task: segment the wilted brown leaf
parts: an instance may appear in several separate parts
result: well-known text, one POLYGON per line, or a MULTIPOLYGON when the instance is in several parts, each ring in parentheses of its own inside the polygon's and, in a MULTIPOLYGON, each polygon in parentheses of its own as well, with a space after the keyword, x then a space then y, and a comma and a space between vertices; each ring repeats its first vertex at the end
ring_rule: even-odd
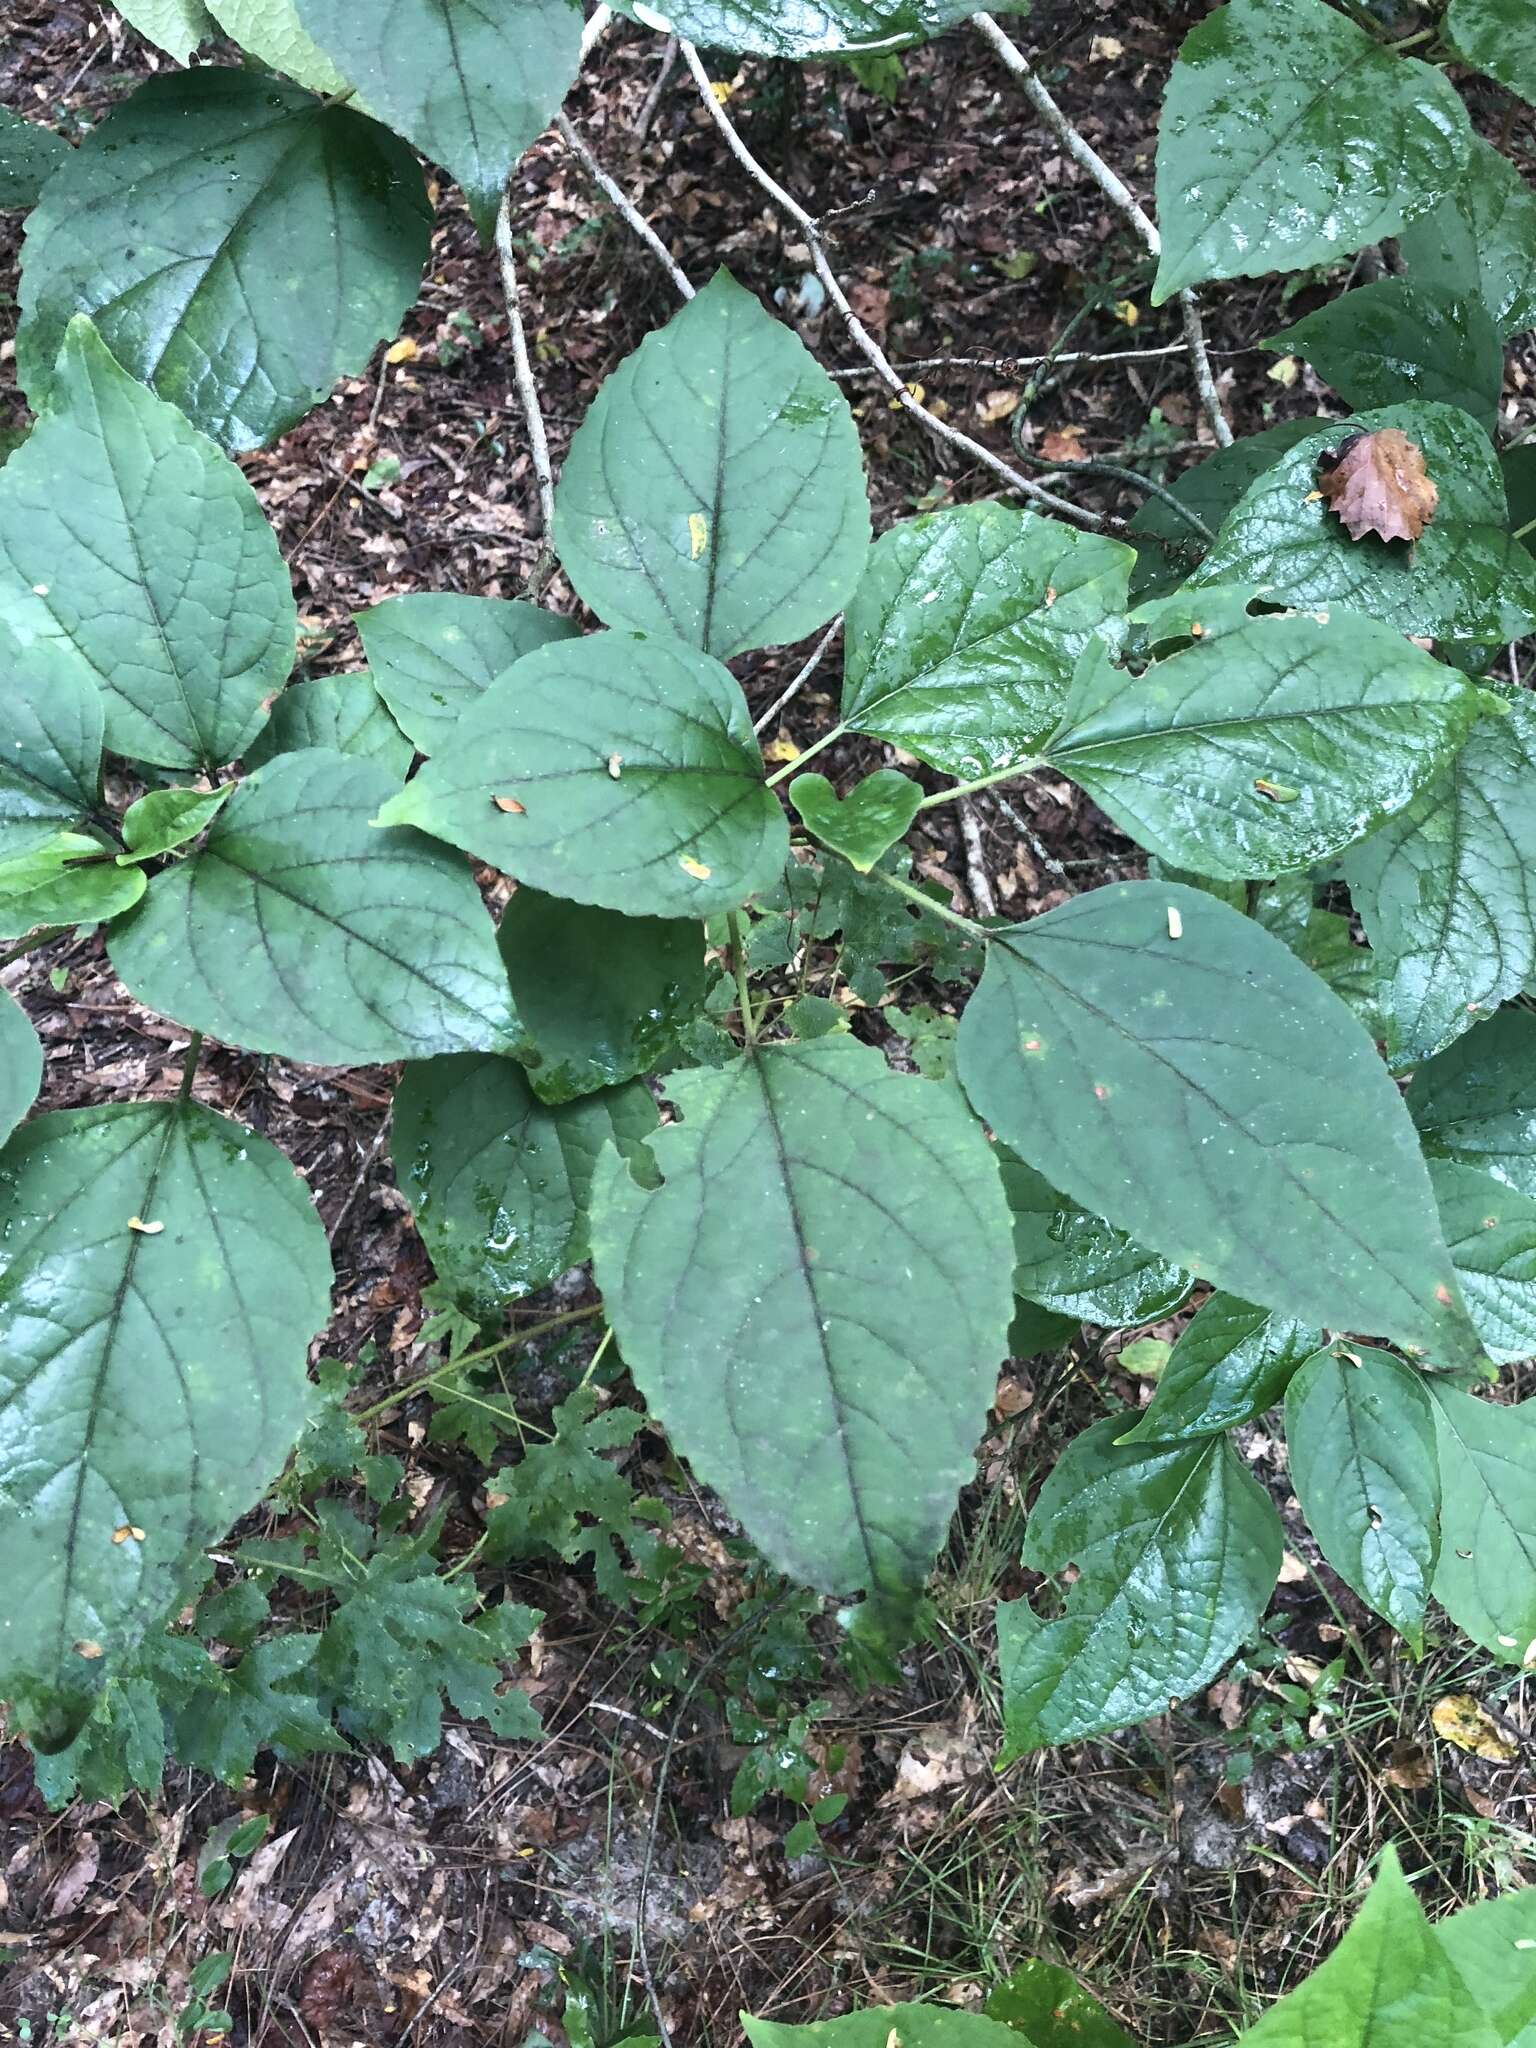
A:
POLYGON ((1087 453, 1083 440, 1083 429, 1075 423, 1047 432, 1041 441, 1041 453, 1047 460, 1055 462, 1075 462, 1085 459, 1087 453))
POLYGON ((1417 540, 1434 514, 1438 500, 1438 489, 1428 475, 1422 450, 1397 429, 1388 428, 1348 439, 1332 459, 1325 457, 1319 475, 1319 491, 1355 541, 1373 532, 1385 540, 1417 540))

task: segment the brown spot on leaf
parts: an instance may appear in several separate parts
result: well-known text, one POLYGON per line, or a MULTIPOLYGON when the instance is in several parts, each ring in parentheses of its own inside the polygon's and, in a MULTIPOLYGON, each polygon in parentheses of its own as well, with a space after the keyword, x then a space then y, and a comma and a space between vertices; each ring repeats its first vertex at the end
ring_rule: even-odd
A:
POLYGON ((1349 437, 1333 455, 1323 459, 1318 478, 1320 494, 1356 542, 1372 532, 1387 541, 1402 539, 1416 542, 1433 516, 1438 502, 1438 489, 1428 475, 1422 450, 1395 427, 1349 437))
POLYGON ((525 806, 515 799, 509 796, 497 796, 492 799, 495 806, 499 811, 507 814, 520 815, 525 814, 525 806))

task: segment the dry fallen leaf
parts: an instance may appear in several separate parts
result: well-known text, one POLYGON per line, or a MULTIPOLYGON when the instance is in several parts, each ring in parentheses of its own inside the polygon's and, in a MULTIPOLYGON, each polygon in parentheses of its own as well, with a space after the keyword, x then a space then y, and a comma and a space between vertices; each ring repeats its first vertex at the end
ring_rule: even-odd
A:
POLYGON ((1437 487, 1428 476, 1422 450, 1397 429, 1388 428, 1348 439, 1331 459, 1325 456, 1319 472, 1319 492, 1355 541, 1373 532, 1384 540, 1417 540, 1434 514, 1438 500, 1437 487))
POLYGON ((525 814, 525 807, 517 799, 507 796, 495 796, 492 801, 498 810, 508 814, 519 815, 525 814))
POLYGON ((1429 1759, 1420 1743, 1399 1739, 1392 1744, 1389 1763, 1382 1775, 1385 1782, 1400 1789, 1411 1790, 1426 1789, 1432 1781, 1432 1771, 1429 1759))
POLYGON ((1518 1745, 1505 1736, 1485 1707, 1470 1694, 1448 1695, 1436 1702, 1431 1711, 1431 1723, 1441 1739, 1466 1752, 1493 1762, 1510 1762, 1518 1755, 1518 1745))
POLYGON ((1082 428, 1076 425, 1069 425, 1058 430, 1054 428, 1044 436, 1041 443, 1041 453, 1049 461, 1075 462, 1083 460, 1087 452, 1083 444, 1082 428))

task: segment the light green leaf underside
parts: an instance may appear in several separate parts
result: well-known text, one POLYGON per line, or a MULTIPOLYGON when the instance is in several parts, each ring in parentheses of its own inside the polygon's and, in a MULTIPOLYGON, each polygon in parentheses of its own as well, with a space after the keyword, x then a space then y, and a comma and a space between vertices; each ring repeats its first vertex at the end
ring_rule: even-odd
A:
POLYGON ((1480 720, 1458 755, 1413 804, 1346 855, 1344 869, 1355 907, 1380 964, 1390 1054, 1406 1066, 1434 1054, 1536 980, 1536 705, 1523 692, 1508 699, 1506 713, 1480 720))
POLYGON ((1435 1924, 1434 1935, 1493 2028, 1502 2048, 1536 2048, 1536 1894, 1526 1887, 1460 1910, 1435 1924))
POLYGON ((1438 1517, 1440 1486, 1433 1411, 1420 1377, 1388 1353, 1372 1347, 1345 1346, 1317 1353, 1292 1378, 1285 1400, 1286 1438, 1293 1482, 1310 1529, 1330 1564, 1372 1610, 1390 1621, 1418 1653, 1422 1648, 1424 1615, 1439 1546, 1438 1517))
POLYGON ((578 641, 549 644, 524 657, 462 714, 453 740, 383 809, 381 823, 415 825, 552 894, 634 915, 705 916, 733 907, 778 878, 788 853, 788 833, 781 807, 764 783, 761 758, 740 686, 722 665, 678 641, 601 632, 578 641))
POLYGON ((128 909, 142 897, 146 886, 142 869, 116 865, 108 848, 84 834, 59 833, 50 840, 0 863, 0 940, 18 940, 38 927, 103 921, 128 909))
POLYGON ((1432 1384, 1439 1444, 1442 1497, 1442 1541, 1433 1594, 1457 1626, 1505 1664, 1521 1665, 1536 1639, 1536 1469, 1536 1400, 1510 1405, 1492 1403, 1440 1384, 1432 1384))
POLYGON ((426 755, 438 752, 453 739, 460 716, 515 662, 548 642, 575 636, 575 623, 522 601, 466 597, 451 593, 423 593, 388 599, 355 617, 378 691, 404 732, 426 755))
POLYGON ((596 1274, 627 1365, 671 1440, 779 1570, 826 1591, 904 1591, 922 1584, 967 1476, 1006 1345, 1011 1299, 1009 1218, 990 1147, 952 1091, 889 1071, 878 1051, 841 1037, 763 1050, 718 1070, 678 1073, 667 1084, 682 1116, 651 1141, 663 1187, 646 1195, 611 1153, 602 1160, 594 1189, 592 1235, 596 1274))
POLYGON ((371 677, 365 673, 352 673, 293 683, 278 697, 265 728, 244 752, 245 765, 252 770, 280 754, 321 748, 374 761, 398 783, 405 781, 415 750, 385 708, 371 677))
POLYGON ((1426 1154, 1471 1166, 1536 1200, 1536 1010, 1504 1009, 1453 1042, 1445 1051, 1416 1069, 1405 1099, 1419 1129, 1426 1154))
POLYGON ((0 210, 33 206, 44 184, 68 154, 68 144, 50 128, 22 118, 0 106, 0 210))
POLYGON ((1047 760, 1084 787, 1124 830, 1168 864, 1231 880, 1303 870, 1317 865, 1407 805, 1459 744, 1479 710, 1477 694, 1467 681, 1370 618, 1339 611, 1325 615, 1270 615, 1217 623, 1187 649, 1129 678, 1101 648, 1081 661, 1060 727, 1043 748, 1047 760))
POLYGON ((41 1086, 43 1073, 42 1048, 25 1013, 9 993, 0 988, 0 1147, 4 1144, 35 1101, 41 1086))
POLYGON ((825 623, 855 592, 869 551, 869 508, 857 433, 846 399, 796 337, 723 270, 663 329, 653 334, 606 379, 569 448, 556 495, 555 543, 565 570, 580 597, 610 626, 672 635, 723 659, 755 647, 790 643, 825 623))
POLYGON ((237 468, 171 406, 122 371, 88 321, 72 320, 46 409, 26 442, 0 472, 0 615, 25 654, 32 643, 64 651, 105 700, 106 743, 116 752, 171 768, 212 767, 235 757, 265 722, 265 701, 282 685, 294 658, 296 612, 288 575, 255 495, 237 468))
POLYGON ((1501 335, 1480 299, 1453 295, 1431 284, 1390 276, 1334 298, 1263 345, 1303 355, 1351 407, 1366 408, 1411 399, 1457 405, 1492 430, 1505 371, 1501 335))
POLYGON ((334 95, 351 91, 351 84, 307 33, 301 22, 295 0, 206 0, 208 10, 221 29, 250 55, 315 94, 334 95))
POLYGON ((1242 1465, 1223 1436, 1181 1446, 1118 1445, 1126 1417, 1109 1415, 1076 1437, 1053 1468, 1027 1522, 1023 1563, 1047 1575, 1078 1568, 1061 1618, 1043 1622, 1026 1599, 998 1606, 999 1651, 1004 1700, 1005 1760, 1157 1714, 1213 1677, 1252 1630, 1276 1581, 1283 1548, 1280 1520, 1267 1495, 1242 1465))
POLYGON ((583 15, 578 0, 517 0, 513 8, 488 0, 296 0, 306 32, 359 88, 370 109, 456 178, 484 231, 492 225, 503 184, 516 161, 553 118, 577 74, 583 15))
POLYGON ((1398 231, 1455 184, 1470 147, 1470 125, 1458 94, 1442 74, 1417 60, 1399 58, 1323 0, 1233 0, 1196 23, 1182 46, 1165 97, 1159 133, 1156 186, 1163 245, 1153 303, 1203 279, 1256 276, 1331 262, 1398 231))
POLYGON ((1482 1356, 1460 1301, 1412 1124, 1371 1040, 1349 1011, 1278 939, 1215 898, 1177 884, 1144 882, 1101 888, 993 939, 984 976, 961 1021, 958 1071, 975 1108, 997 1134, 1077 1202, 1238 1297, 1328 1327, 1377 1331, 1426 1349, 1439 1366, 1471 1364, 1482 1356))
POLYGON ((1464 1163, 1440 1159, 1430 1161, 1430 1175, 1439 1205, 1441 1220, 1472 1320, 1491 1356, 1506 1363, 1536 1355, 1536 1199, 1464 1163))
POLYGON ((1449 46, 1469 64, 1532 104, 1536 104, 1536 0, 1451 0, 1444 19, 1444 33, 1449 46))
POLYGON ((842 717, 854 729, 896 744, 942 771, 963 778, 981 776, 1030 755, 1057 723, 1077 657, 1095 636, 1111 641, 1125 612, 1132 556, 1126 546, 993 503, 980 503, 901 523, 880 538, 846 614, 842 717))
POLYGON ((144 37, 184 64, 195 47, 214 32, 214 24, 201 0, 122 0, 117 11, 144 37))
POLYGON ((1536 193, 1509 160, 1481 136, 1474 136, 1466 171, 1456 188, 1402 232, 1398 246, 1413 278, 1456 294, 1479 297, 1502 336, 1523 333, 1536 323, 1536 193))
POLYGON ((195 856, 157 876, 141 909, 110 936, 110 952, 117 974, 138 1000, 190 1027, 245 1048, 318 1064, 357 1064, 457 1051, 510 1049, 517 1028, 489 917, 465 865, 413 831, 379 831, 369 822, 397 785, 375 762, 313 750, 275 758, 240 785, 195 856))
MULTIPOLYGON (((0 700, 4 704, 6 735, 0 754, 0 860, 7 860, 72 829, 99 800, 104 704, 95 682, 69 649, 48 642, 25 645, 0 621, 0 700)), ((4 506, 4 484, 0 480, 0 507, 4 506)))
POLYGON ((1297 1367, 1322 1344, 1322 1332, 1222 1293, 1211 1295, 1179 1336, 1141 1420, 1121 1437, 1120 1442, 1167 1441, 1213 1434, 1252 1419, 1280 1399, 1297 1367))
POLYGON ((679 1034, 701 1009, 707 987, 703 928, 697 921, 634 917, 559 900, 524 885, 517 890, 503 917, 498 940, 524 1039, 517 1050, 535 1094, 543 1101, 557 1103, 657 1070, 674 1050, 679 1034))
POLYGON ((440 1279, 470 1312, 489 1316, 549 1283, 586 1256, 587 1216, 594 1167, 605 1143, 616 1143, 625 1156, 648 1159, 641 1142, 657 1125, 656 1105, 639 1082, 552 1108, 534 1097, 521 1066, 497 1056, 459 1055, 407 1066, 396 1094, 391 1145, 397 1178, 440 1279))
POLYGON ((890 2037, 894 2032, 901 2048, 1020 2048, 1020 2035, 1008 2026, 976 2014, 920 2004, 880 2005, 835 2019, 801 2025, 783 2024, 742 2015, 742 2024, 752 2048, 890 2048, 890 2037))
POLYGON ((0 1659, 0 1691, 25 1703, 29 1718, 85 1700, 148 1627, 160 1621, 193 1552, 221 1535, 278 1472, 306 1417, 306 1346, 329 1314, 330 1255, 307 1189, 278 1152, 259 1136, 195 1104, 120 1105, 52 1114, 25 1125, 0 1157, 0 1406, 5 1423, 0 1461, 0 1568, 12 1592, 0 1659), (156 1227, 151 1235, 130 1227, 131 1217, 156 1227))
POLYGON ((1309 611, 1347 605, 1405 634, 1490 645, 1519 638, 1536 626, 1536 562, 1508 535, 1505 491, 1491 446, 1474 421, 1454 407, 1412 402, 1367 412, 1326 427, 1289 450, 1248 489, 1221 527, 1217 544, 1190 580, 1195 586, 1235 583, 1264 588, 1267 600, 1309 611), (1396 427, 1421 449, 1440 496, 1436 514, 1417 544, 1386 543, 1372 534, 1354 542, 1317 492, 1318 463, 1348 432, 1396 427))
POLYGON ((1193 1290, 1193 1278, 1176 1264, 1131 1242, 1124 1233, 1078 1207, 1004 1145, 998 1147, 998 1157, 1013 1224, 1015 1290, 1021 1297, 1074 1320, 1118 1329, 1155 1321, 1177 1309, 1193 1290))
POLYGON ((198 836, 228 800, 233 788, 229 783, 210 791, 176 788, 149 791, 131 805, 122 818, 122 836, 126 852, 118 857, 120 864, 157 857, 185 845, 198 836))
POLYGON ((228 449, 247 449, 274 440, 328 393, 338 377, 362 369, 377 341, 392 337, 414 297, 428 249, 429 218, 420 172, 406 145, 346 105, 329 105, 260 73, 210 67, 152 78, 109 114, 59 170, 30 219, 22 278, 17 367, 34 409, 42 407, 69 317, 90 313, 116 359, 228 449))

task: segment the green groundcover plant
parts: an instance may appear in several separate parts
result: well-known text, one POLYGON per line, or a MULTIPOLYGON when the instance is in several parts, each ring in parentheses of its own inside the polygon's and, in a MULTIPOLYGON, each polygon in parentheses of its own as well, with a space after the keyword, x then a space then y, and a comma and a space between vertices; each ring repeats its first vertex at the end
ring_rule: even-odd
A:
MULTIPOLYGON (((614 1346, 651 1416, 777 1572, 828 1597, 874 1654, 907 1641, 1009 1350, 1162 1319, 1204 1290, 1144 1411, 1110 1415, 1067 1444, 1030 1514, 1022 1563, 1069 1588, 998 1608, 1008 1758, 1146 1718, 1205 1684, 1254 1632, 1281 1564, 1281 1521, 1231 1432, 1280 1404, 1296 1494, 1326 1560, 1417 1651, 1431 1601, 1498 1661, 1536 1659, 1536 1408, 1499 1398, 1498 1372, 1536 1351, 1536 707, 1504 650, 1536 630, 1535 448, 1514 445, 1501 406, 1505 341, 1536 324, 1536 193, 1472 125, 1456 81, 1474 69, 1531 98, 1534 0, 1452 0, 1394 49, 1392 11, 1313 0, 1229 0, 1191 30, 1169 80, 1158 145, 1156 302, 1210 281, 1309 270, 1386 242, 1393 267, 1277 334, 1352 410, 1224 446, 1147 504, 1124 538, 991 501, 898 522, 873 540, 858 434, 847 400, 792 332, 722 270, 604 383, 562 467, 551 541, 593 630, 532 603, 417 592, 360 616, 369 672, 293 681, 296 608, 274 535, 231 454, 271 443, 391 336, 415 296, 431 223, 418 150, 448 168, 488 233, 506 177, 573 82, 583 22, 569 1, 137 0, 122 11, 177 60, 219 34, 249 59, 161 69, 77 143, 0 113, 0 205, 27 209, 16 364, 36 421, 0 470, 0 933, 13 958, 76 925, 98 926, 125 989, 192 1036, 182 1097, 36 1115, 42 1053, 21 1008, 0 991, 0 1695, 64 1797, 90 1754, 141 1784, 173 1752, 236 1776, 257 1745, 433 1744, 443 1702, 527 1733, 532 1713, 501 1679, 536 1618, 434 1573, 335 1384, 317 1390, 305 1361, 329 1314, 330 1256, 307 1189, 271 1143, 194 1099, 201 1040, 327 1067, 400 1062, 392 1147, 448 1316, 483 1324, 589 1258, 614 1346), (1086 890, 1026 923, 966 919, 912 874, 902 843, 919 811, 1042 769, 1077 784, 1146 854, 1146 879, 1086 890), (957 1028, 898 1069, 833 1004, 774 982, 827 907, 877 1005, 894 961, 968 991, 957 1028), (248 1598, 203 1617, 233 1663, 166 1625, 209 1585, 208 1547, 303 1462, 369 1478, 378 1526, 329 1506, 308 1543, 246 1548, 248 1598), (768 770, 731 659, 812 634, 844 615, 840 714, 803 754, 768 770), (324 1635, 262 1637, 266 1583, 285 1570, 328 1590, 324 1635), (839 790, 809 762, 845 734, 888 743, 904 761, 839 790), (471 863, 517 882, 498 931, 471 863), (214 1679, 232 1747, 207 1755, 214 1679), (441 1652, 425 1691, 411 1652, 441 1652)), ((1524 2039, 1465 1997, 1451 1928, 1430 1934, 1390 1868, 1337 1957, 1255 2039, 1345 2039, 1311 2016, 1384 1943, 1405 1986, 1361 2041, 1524 2039)), ((716 49, 797 58, 896 50, 958 19, 950 0, 692 0, 667 12, 620 10, 716 49)), ((576 1410, 548 1467, 555 1507, 517 1480, 500 1555, 586 1554, 621 1584, 632 1522, 577 1526, 569 1484, 638 1427, 576 1410)), ((755 2021, 753 2039, 935 2042, 1012 2023, 938 2013, 787 2029, 755 2021)))

